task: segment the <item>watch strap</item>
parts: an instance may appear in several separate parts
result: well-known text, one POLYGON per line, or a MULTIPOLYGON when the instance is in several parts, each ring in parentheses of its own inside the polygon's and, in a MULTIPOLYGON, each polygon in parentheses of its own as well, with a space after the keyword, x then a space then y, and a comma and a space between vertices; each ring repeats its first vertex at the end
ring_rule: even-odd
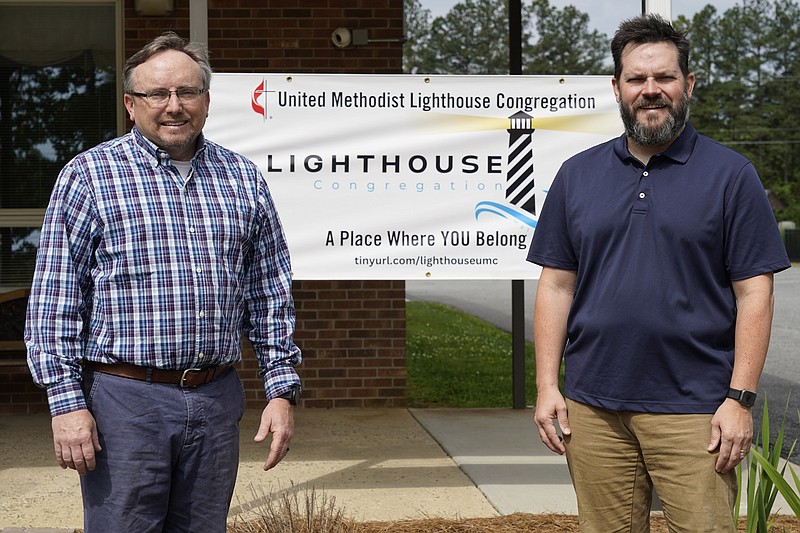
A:
POLYGON ((300 398, 300 387, 294 385, 290 390, 280 395, 276 396, 276 398, 284 399, 289 401, 291 405, 296 406, 298 405, 300 398))
POLYGON ((755 403, 757 397, 757 393, 752 391, 729 388, 727 395, 727 398, 731 398, 737 401, 741 404, 746 407, 752 407, 755 403))

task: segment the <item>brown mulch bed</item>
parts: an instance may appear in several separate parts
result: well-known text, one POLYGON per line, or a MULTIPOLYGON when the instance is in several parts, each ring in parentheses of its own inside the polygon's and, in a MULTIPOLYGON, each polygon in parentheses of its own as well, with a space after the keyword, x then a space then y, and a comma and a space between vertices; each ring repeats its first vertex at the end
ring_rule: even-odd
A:
MULTIPOLYGON (((340 530, 355 533, 518 533, 522 532, 543 533, 579 533, 577 517, 573 515, 516 513, 510 515, 488 518, 458 519, 443 519, 435 518, 386 522, 362 522, 343 527, 340 530)), ((800 532, 800 519, 790 516, 778 515, 770 531, 774 533, 793 533, 800 532)), ((663 517, 653 516, 651 520, 651 533, 669 533, 663 517)), ((229 528, 228 531, 264 531, 260 527, 229 528)), ((740 519, 739 532, 745 532, 745 519, 740 519)), ((301 524, 295 531, 306 531, 301 524)), ((335 527, 327 531, 332 533, 340 529, 335 527)), ((79 528, 75 533, 83 533, 79 528)))
MULTIPOLYGON (((452 520, 440 519, 429 519, 388 522, 369 522, 359 523, 356 529, 358 533, 499 533, 540 532, 576 533, 579 531, 577 517, 570 515, 516 513, 511 515, 489 518, 461 519, 452 520)), ((800 532, 800 520, 795 517, 781 515, 776 518, 772 532, 777 533, 800 532)), ((655 516, 651 520, 651 533, 668 533, 663 517, 655 516)), ((745 521, 741 519, 739 530, 745 532, 745 521)))

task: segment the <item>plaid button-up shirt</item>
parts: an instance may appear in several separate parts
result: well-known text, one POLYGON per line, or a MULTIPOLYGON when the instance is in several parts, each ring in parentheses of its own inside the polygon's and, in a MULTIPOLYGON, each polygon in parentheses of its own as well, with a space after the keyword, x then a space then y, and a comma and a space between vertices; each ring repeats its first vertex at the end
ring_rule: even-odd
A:
POLYGON ((184 179, 166 154, 134 129, 127 135, 104 143, 75 157, 60 173, 47 210, 39 243, 39 253, 29 301, 26 331, 29 367, 37 384, 46 388, 53 416, 87 407, 80 385, 80 364, 83 359, 108 363, 121 362, 163 369, 179 369, 240 362, 242 332, 253 343, 264 379, 267 398, 273 398, 300 382, 294 368, 302 358, 293 338, 295 317, 291 289, 290 259, 283 232, 265 180, 252 162, 201 137, 189 176, 184 179))

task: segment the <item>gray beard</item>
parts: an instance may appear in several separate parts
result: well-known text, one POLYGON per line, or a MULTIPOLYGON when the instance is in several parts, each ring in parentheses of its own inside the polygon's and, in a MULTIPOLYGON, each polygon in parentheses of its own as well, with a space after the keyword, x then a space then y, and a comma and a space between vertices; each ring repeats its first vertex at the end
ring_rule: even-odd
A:
POLYGON ((654 127, 643 124, 638 121, 632 108, 620 101, 619 105, 620 113, 625 128, 626 136, 637 145, 651 147, 664 145, 676 139, 683 130, 689 118, 689 101, 688 94, 685 90, 675 109, 671 109, 666 121, 662 125, 654 127))

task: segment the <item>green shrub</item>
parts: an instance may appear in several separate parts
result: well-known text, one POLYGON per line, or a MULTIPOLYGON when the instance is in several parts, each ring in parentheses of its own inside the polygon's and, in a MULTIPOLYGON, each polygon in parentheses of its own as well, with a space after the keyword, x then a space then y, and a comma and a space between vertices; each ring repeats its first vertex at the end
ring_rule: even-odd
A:
MULTIPOLYGON (((785 462, 781 465, 781 453, 785 436, 785 413, 774 444, 770 442, 770 430, 768 405, 765 397, 762 418, 762 426, 747 460, 740 463, 737 469, 737 478, 740 489, 742 485, 743 465, 747 466, 747 509, 746 532, 752 533, 769 531, 775 518, 770 516, 778 494, 782 495, 795 514, 800 518, 800 496, 797 491, 800 485, 797 474, 789 467, 795 483, 795 490, 785 481, 784 474, 798 439, 793 442, 785 462)), ((735 520, 738 524, 738 513, 742 496, 741 489, 737 495, 735 520)))

